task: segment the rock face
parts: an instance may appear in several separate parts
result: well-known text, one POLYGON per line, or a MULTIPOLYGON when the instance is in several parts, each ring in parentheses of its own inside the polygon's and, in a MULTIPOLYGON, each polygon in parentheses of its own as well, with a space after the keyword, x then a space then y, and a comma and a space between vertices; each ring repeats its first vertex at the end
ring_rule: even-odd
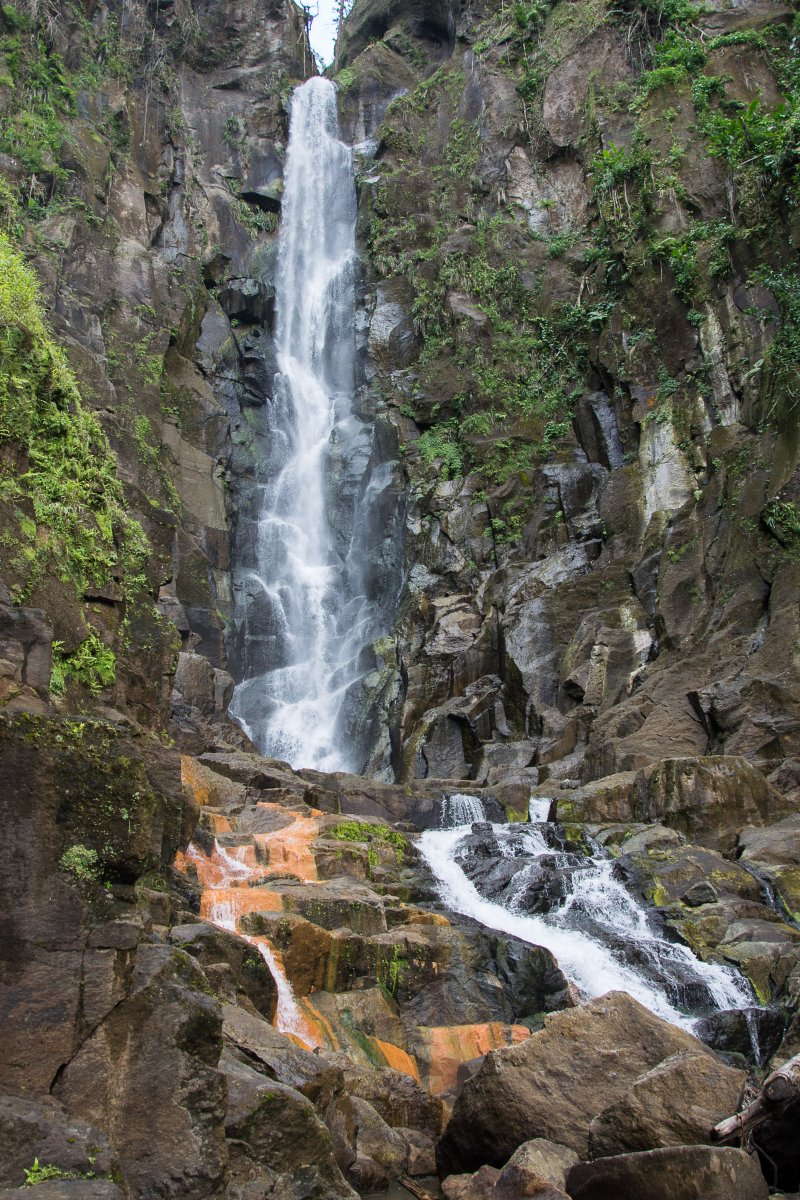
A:
POLYGON ((638 1195, 653 1200, 692 1200, 699 1196, 713 1200, 765 1200, 769 1193, 766 1182, 752 1158, 740 1150, 682 1146, 636 1154, 629 1154, 578 1165, 569 1172, 568 1185, 573 1200, 611 1200, 622 1195, 638 1195))
MULTIPOLYGON (((411 497, 405 520, 406 582, 395 635, 383 656, 380 697, 391 729, 392 767, 402 780, 445 774, 481 782, 501 777, 591 783, 604 776, 650 768, 656 792, 667 779, 654 764, 678 758, 688 779, 694 758, 743 756, 784 793, 797 789, 797 658, 781 648, 796 644, 796 558, 791 549, 798 488, 793 421, 777 416, 790 394, 763 365, 780 356, 789 310, 779 297, 798 234, 785 212, 785 178, 770 184, 770 233, 742 234, 751 169, 714 145, 710 126, 726 103, 778 104, 787 9, 748 2, 732 13, 710 12, 692 32, 681 19, 651 35, 652 58, 637 60, 625 18, 607 23, 588 5, 509 15, 479 0, 450 9, 356 0, 339 49, 342 115, 360 149, 361 230, 365 249, 366 395, 386 406, 404 449, 402 469, 411 497), (694 57, 664 77, 650 68, 671 36, 689 39, 694 57), (704 46, 723 29, 768 42, 733 65, 724 45, 704 46), (727 81, 718 101, 702 101, 692 90, 693 71, 727 81), (709 229, 716 220, 726 224, 725 253, 710 269, 709 229), (665 333, 657 342, 649 334, 654 310, 665 333), (601 97, 586 82, 595 73, 609 91, 601 97), (772 263, 769 283, 757 278, 759 260, 772 263), (676 145, 681 147, 677 170, 665 166, 676 145)), ((685 793, 698 829, 715 821, 710 800, 685 793)), ((641 802, 655 813, 655 795, 642 788, 641 802)))
MULTIPOLYGON (((695 1055, 707 1055, 693 1037, 658 1019, 624 993, 611 993, 586 1006, 548 1017, 544 1029, 519 1047, 490 1052, 477 1074, 465 1084, 437 1150, 437 1163, 444 1174, 471 1170, 486 1162, 500 1167, 522 1143, 538 1137, 560 1142, 585 1158, 589 1153, 593 1118, 640 1089, 648 1091, 644 1078, 675 1055, 684 1056, 684 1071, 688 1076, 695 1055)), ((664 1101, 670 1113, 664 1135, 671 1141, 688 1129, 696 1139, 703 1114, 685 1115, 685 1096, 664 1087, 664 1101)), ((744 1078, 709 1059, 708 1069, 718 1081, 727 1080, 722 1093, 729 1098, 739 1091, 744 1078)), ((706 1094, 700 1065, 701 1078, 695 1080, 694 1093, 702 1101, 706 1094)), ((660 1068, 667 1076, 678 1067, 676 1063, 660 1068)), ((613 1110, 609 1115, 609 1124, 616 1125, 613 1110)))

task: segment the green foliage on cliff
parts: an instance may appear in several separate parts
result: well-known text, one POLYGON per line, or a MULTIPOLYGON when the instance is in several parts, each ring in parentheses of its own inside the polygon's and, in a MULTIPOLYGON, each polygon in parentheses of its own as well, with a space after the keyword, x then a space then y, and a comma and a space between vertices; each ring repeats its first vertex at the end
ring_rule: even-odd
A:
POLYGON ((327 836, 339 840, 357 843, 381 842, 394 848, 398 861, 402 861, 403 856, 408 847, 408 840, 404 835, 386 825, 352 820, 346 820, 339 823, 326 831, 327 836))
MULTIPOLYGON (((83 882, 92 882, 99 878, 99 857, 96 850, 81 844, 77 844, 68 848, 62 855, 59 861, 59 866, 77 879, 83 882)), ((39 1183, 51 1178, 61 1178, 74 1177, 63 1173, 53 1173, 59 1169, 46 1167, 39 1170, 38 1177, 27 1179, 27 1184, 39 1183)), ((34 1168, 39 1164, 35 1163, 34 1168)))
POLYGON ((112 685, 116 679, 116 656, 113 650, 102 642, 96 633, 92 632, 71 652, 65 652, 61 641, 54 641, 50 690, 57 695, 63 694, 70 679, 87 688, 93 695, 97 695, 105 687, 112 685))
POLYGON ((5 235, 0 235, 0 453, 6 469, 0 487, 0 503, 4 511, 4 572, 13 583, 15 600, 27 601, 45 574, 55 576, 81 596, 89 586, 109 585, 118 575, 129 592, 141 584, 149 547, 141 526, 127 514, 114 454, 96 416, 83 407, 78 386, 64 354, 47 330, 36 277, 5 235))

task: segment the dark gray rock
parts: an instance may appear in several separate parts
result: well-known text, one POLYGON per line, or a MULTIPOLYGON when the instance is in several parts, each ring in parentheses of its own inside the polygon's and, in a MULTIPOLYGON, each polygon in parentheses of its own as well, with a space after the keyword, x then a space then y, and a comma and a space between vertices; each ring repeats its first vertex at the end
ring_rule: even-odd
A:
POLYGON ((640 1153, 615 1156, 577 1165, 568 1173, 567 1186, 572 1200, 618 1200, 622 1197, 636 1197, 640 1200, 726 1200, 767 1200, 769 1188, 755 1161, 741 1150, 712 1148, 705 1146, 678 1146, 640 1153))

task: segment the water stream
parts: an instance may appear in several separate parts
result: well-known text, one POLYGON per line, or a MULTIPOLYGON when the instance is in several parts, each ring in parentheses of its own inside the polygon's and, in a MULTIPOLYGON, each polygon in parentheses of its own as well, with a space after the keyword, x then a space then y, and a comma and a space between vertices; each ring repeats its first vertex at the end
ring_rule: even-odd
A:
POLYGON ((266 458, 258 467, 251 566, 237 575, 238 640, 244 660, 230 710, 262 753, 302 766, 326 770, 355 769, 346 749, 347 699, 363 673, 362 651, 373 637, 375 605, 366 598, 368 540, 364 527, 369 518, 371 432, 354 414, 354 302, 356 201, 351 150, 338 139, 335 86, 329 81, 314 77, 293 92, 276 279, 276 344, 278 371, 273 396, 263 409, 268 427, 266 458))
POLYGON ((527 825, 473 824, 481 802, 474 797, 452 796, 445 811, 445 824, 462 818, 465 822, 424 832, 417 845, 438 881, 442 903, 450 910, 472 918, 486 926, 550 950, 582 998, 589 999, 611 990, 624 990, 662 1018, 691 1029, 694 1019, 719 1009, 749 1008, 755 1001, 745 980, 729 967, 699 961, 688 947, 667 941, 652 924, 650 918, 614 874, 613 861, 599 850, 587 857, 568 853, 559 845, 555 827, 547 822, 549 803, 539 804, 527 825))

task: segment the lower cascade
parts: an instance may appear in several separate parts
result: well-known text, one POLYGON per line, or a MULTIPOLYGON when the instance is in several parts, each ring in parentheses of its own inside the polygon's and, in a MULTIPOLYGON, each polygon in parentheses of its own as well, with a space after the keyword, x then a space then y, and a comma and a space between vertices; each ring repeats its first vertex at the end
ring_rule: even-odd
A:
POLYGON ((732 969, 698 960, 688 947, 669 942, 653 928, 647 913, 614 875, 614 861, 594 846, 585 854, 566 847, 556 827, 532 801, 529 824, 502 825, 485 821, 478 798, 458 794, 447 799, 443 813, 445 828, 425 831, 418 846, 437 880, 442 902, 451 910, 493 929, 550 950, 583 1001, 611 991, 624 991, 662 1018, 690 1029, 697 1018, 719 1009, 750 1009, 756 1003, 748 983, 732 969))
POLYGON ((276 281, 277 363, 275 394, 264 409, 269 434, 265 461, 260 462, 253 501, 254 544, 248 547, 250 562, 239 567, 237 618, 242 677, 229 710, 263 753, 306 767, 331 770, 353 767, 344 748, 344 708, 349 690, 363 672, 358 656, 368 641, 373 612, 364 594, 367 510, 370 495, 363 424, 354 417, 354 339, 353 334, 356 200, 350 149, 337 138, 336 89, 329 81, 314 77, 293 93, 276 281))

